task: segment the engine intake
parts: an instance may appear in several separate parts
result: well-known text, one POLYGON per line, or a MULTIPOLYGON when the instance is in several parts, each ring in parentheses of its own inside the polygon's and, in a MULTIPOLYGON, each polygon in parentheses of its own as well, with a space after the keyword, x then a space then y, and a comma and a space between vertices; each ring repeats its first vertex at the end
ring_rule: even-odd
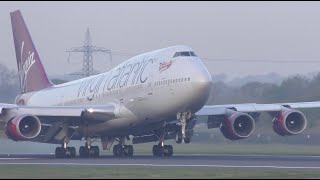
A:
POLYGON ((227 113, 227 117, 222 124, 221 123, 220 130, 224 136, 225 137, 231 140, 237 140, 246 138, 250 136, 253 132, 255 127, 255 123, 253 118, 249 115, 245 113, 233 111, 231 110, 227 113))
POLYGON ((291 109, 286 109, 280 111, 279 115, 276 116, 273 120, 273 130, 278 134, 282 136, 289 135, 295 135, 299 134, 304 131, 305 127, 306 129, 307 121, 305 115, 301 112, 297 110, 291 109))
POLYGON ((14 116, 11 120, 10 119, 6 125, 6 134, 8 137, 9 138, 16 141, 21 140, 26 140, 34 138, 39 135, 39 134, 41 130, 41 125, 40 121, 36 116, 30 115, 19 115, 15 117, 14 116))

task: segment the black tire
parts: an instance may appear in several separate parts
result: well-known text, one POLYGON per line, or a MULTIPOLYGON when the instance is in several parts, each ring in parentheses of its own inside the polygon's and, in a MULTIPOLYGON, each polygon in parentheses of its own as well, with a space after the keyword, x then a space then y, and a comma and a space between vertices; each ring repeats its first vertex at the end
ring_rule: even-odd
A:
POLYGON ((158 145, 154 145, 152 150, 154 158, 155 157, 159 156, 158 155, 158 145))
POLYGON ((118 152, 118 156, 120 157, 124 157, 126 153, 125 150, 125 146, 119 145, 118 152))
POLYGON ((96 146, 91 147, 93 148, 93 157, 97 158, 98 156, 99 158, 99 148, 100 147, 96 146))
POLYGON ((58 158, 66 158, 66 149, 65 149, 61 147, 59 147, 58 152, 58 158))
POLYGON ((124 157, 128 156, 128 146, 127 145, 123 145, 123 155, 124 157))
POLYGON ((191 142, 191 137, 186 137, 185 139, 184 137, 184 141, 187 145, 188 144, 191 142))
POLYGON ((172 145, 168 145, 168 151, 170 158, 173 154, 173 146, 172 145))
POLYGON ((170 155, 169 150, 169 146, 168 145, 164 145, 163 149, 164 148, 163 156, 164 155, 165 156, 169 156, 170 155))
POLYGON ((157 152, 159 157, 165 156, 164 155, 164 146, 158 146, 158 152, 157 152))
POLYGON ((132 145, 128 145, 128 155, 129 157, 133 157, 134 149, 133 151, 133 146, 132 145))
POLYGON ((66 150, 66 156, 64 157, 68 158, 71 158, 71 151, 70 147, 68 147, 64 150, 66 150))
POLYGON ((80 146, 79 151, 79 155, 80 157, 84 157, 84 146, 80 146))
POLYGON ((180 132, 176 132, 176 143, 181 144, 182 142, 182 133, 180 132))
POLYGON ((71 158, 75 158, 76 156, 76 148, 75 147, 71 147, 70 150, 71 154, 71 158))
POLYGON ((79 153, 80 157, 84 158, 89 157, 89 149, 87 147, 83 146, 81 146, 79 150, 79 153))
POLYGON ((116 158, 118 155, 118 145, 114 145, 113 148, 113 154, 116 158))
POLYGON ((61 147, 56 147, 55 152, 55 157, 58 158, 62 158, 62 157, 61 153, 62 155, 61 147))

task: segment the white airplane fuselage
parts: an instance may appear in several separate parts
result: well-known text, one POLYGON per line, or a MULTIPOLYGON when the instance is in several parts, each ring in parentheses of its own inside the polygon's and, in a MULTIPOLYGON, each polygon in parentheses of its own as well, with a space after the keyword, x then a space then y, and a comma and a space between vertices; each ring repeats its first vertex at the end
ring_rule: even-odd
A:
MULTIPOLYGON (((183 56, 173 57, 176 52, 194 52, 189 46, 175 46, 142 54, 134 57, 124 62, 107 72, 58 85, 38 91, 19 95, 16 99, 17 104, 33 106, 57 106, 94 105, 98 106, 108 103, 112 103, 115 107, 116 118, 97 125, 90 125, 86 127, 86 131, 93 135, 113 135, 137 128, 147 127, 148 124, 159 123, 176 120, 176 114, 179 112, 188 112, 195 113, 204 106, 210 94, 212 81, 211 76, 199 57, 195 56, 183 56)), ((79 127, 79 132, 84 131, 84 127, 79 127)))

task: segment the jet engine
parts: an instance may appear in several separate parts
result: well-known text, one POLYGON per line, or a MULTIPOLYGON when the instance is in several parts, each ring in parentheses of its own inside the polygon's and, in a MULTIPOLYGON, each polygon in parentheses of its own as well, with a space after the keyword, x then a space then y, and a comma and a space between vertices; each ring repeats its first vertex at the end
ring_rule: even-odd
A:
POLYGON ((273 130, 278 134, 282 136, 289 135, 295 135, 299 134, 306 128, 307 122, 306 118, 302 112, 293 109, 289 109, 287 108, 285 109, 280 111, 280 112, 273 120, 273 130))
POLYGON ((226 118, 220 126, 220 130, 224 136, 225 137, 231 140, 237 140, 249 137, 253 132, 255 127, 255 123, 253 118, 249 115, 245 113, 233 111, 234 110, 229 110, 227 114, 226 118))
POLYGON ((8 137, 9 138, 16 141, 21 140, 26 140, 34 138, 39 135, 39 134, 41 130, 41 124, 39 119, 35 116, 25 114, 27 115, 19 115, 9 120, 6 125, 6 134, 8 137))

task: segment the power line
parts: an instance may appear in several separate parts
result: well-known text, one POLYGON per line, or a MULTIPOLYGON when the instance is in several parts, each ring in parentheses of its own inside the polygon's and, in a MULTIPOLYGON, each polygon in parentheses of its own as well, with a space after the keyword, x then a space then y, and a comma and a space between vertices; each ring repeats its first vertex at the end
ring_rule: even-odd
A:
POLYGON ((311 63, 316 64, 320 63, 320 61, 314 60, 281 60, 263 59, 236 59, 218 58, 212 59, 214 58, 200 58, 200 59, 209 61, 213 62, 222 61, 230 61, 245 62, 262 63, 311 63))
MULTIPOLYGON (((297 60, 291 60, 277 59, 279 60, 271 59, 245 59, 227 58, 214 58, 200 57, 200 59, 205 61, 206 62, 211 62, 209 63, 218 62, 226 62, 230 61, 237 62, 263 63, 296 63, 315 64, 319 64, 320 62, 320 60, 301 60, 303 59, 297 60)), ((113 55, 126 56, 133 56, 131 57, 138 55, 137 53, 123 52, 112 52, 113 55)))

